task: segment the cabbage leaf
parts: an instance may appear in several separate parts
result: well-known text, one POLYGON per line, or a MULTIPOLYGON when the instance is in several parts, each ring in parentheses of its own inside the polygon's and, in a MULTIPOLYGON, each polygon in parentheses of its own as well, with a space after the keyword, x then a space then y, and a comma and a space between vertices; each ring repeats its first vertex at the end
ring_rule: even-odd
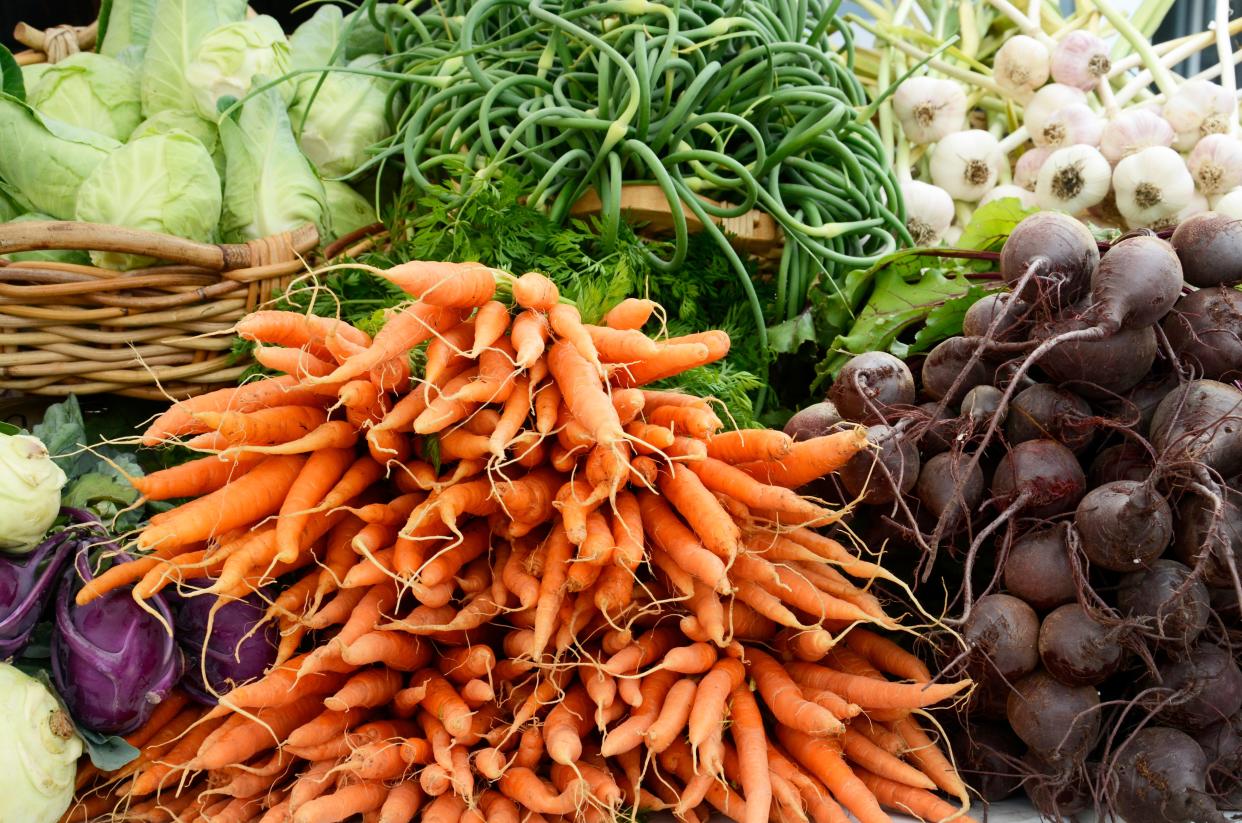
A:
POLYGON ((72 219, 79 189, 85 179, 113 152, 120 148, 120 143, 104 135, 44 117, 22 102, 8 95, 0 94, 0 147, 0 181, 4 181, 17 196, 34 210, 59 219, 72 219))
MULTIPOLYGON (((98 166, 80 188, 75 216, 79 220, 123 226, 168 234, 201 242, 211 241, 221 215, 222 199, 220 180, 208 152, 199 141, 185 132, 173 131, 139 138, 119 149, 98 166)), ((97 266, 125 270, 149 265, 155 261, 149 257, 108 252, 91 252, 91 258, 97 266)))
POLYGON ((91 52, 79 52, 53 65, 42 73, 38 82, 28 96, 27 103, 43 114, 76 126, 93 130, 119 141, 125 141, 142 119, 141 111, 139 74, 116 59, 91 52))
POLYGON ((330 235, 326 239, 330 241, 377 222, 379 218, 372 203, 346 183, 330 180, 324 182, 329 218, 330 235))
POLYGON ((150 116, 167 108, 194 112, 194 96, 185 76, 185 71, 201 39, 209 32, 223 24, 244 19, 247 0, 156 0, 149 42, 142 66, 141 91, 144 116, 150 116))
POLYGON ((207 120, 193 113, 171 110, 165 110, 148 118, 137 126, 131 136, 131 140, 150 135, 164 134, 178 130, 185 132, 199 140, 211 155, 219 176, 223 180, 225 170, 223 149, 219 137, 219 131, 214 120, 207 120))
MULTIPOLYGON (((363 165, 370 156, 370 147, 391 135, 392 130, 387 117, 387 80, 363 74, 330 71, 323 75, 309 75, 303 78, 299 88, 299 99, 289 111, 303 151, 325 177, 346 177, 363 165)), ((364 61, 369 65, 380 58, 364 57, 350 63, 355 66, 364 61)))
POLYGON ((105 56, 116 57, 124 50, 130 47, 145 48, 149 41, 151 34, 156 5, 156 0, 107 0, 101 8, 100 21, 100 30, 101 41, 97 51, 105 56))
POLYGON ((324 67, 341 64, 344 60, 344 50, 338 55, 337 50, 344 32, 344 16, 342 10, 337 5, 322 5, 312 17, 300 25, 289 37, 292 68, 297 69, 324 67))
MULTIPOLYGON (((186 68, 186 80, 192 91, 198 113, 215 121, 219 111, 219 103, 229 98, 241 99, 256 86, 258 77, 278 78, 290 71, 289 44, 278 21, 269 16, 262 15, 243 21, 225 24, 212 30, 200 42, 186 68)), ((277 86, 287 101, 293 97, 293 84, 287 81, 277 86)))
POLYGON ((283 98, 274 87, 250 97, 233 116, 223 118, 218 125, 227 163, 221 228, 224 239, 229 242, 250 240, 293 229, 305 222, 313 222, 325 237, 326 195, 322 181, 300 149, 293 135, 290 120, 283 98))

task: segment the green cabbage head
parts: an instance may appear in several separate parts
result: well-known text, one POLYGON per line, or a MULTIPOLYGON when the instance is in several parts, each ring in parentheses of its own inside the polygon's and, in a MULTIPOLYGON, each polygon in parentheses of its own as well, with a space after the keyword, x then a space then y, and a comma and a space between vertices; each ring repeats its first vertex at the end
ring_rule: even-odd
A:
POLYGON ((209 121, 195 113, 166 109, 148 118, 138 125, 131 136, 131 140, 146 136, 164 134, 178 130, 189 134, 199 140, 211 155, 218 173, 222 180, 225 171, 223 150, 219 136, 219 131, 213 119, 209 121))
POLYGON ((122 142, 126 140, 142 119, 139 74, 118 60, 91 52, 79 52, 55 64, 43 72, 28 98, 28 103, 43 114, 80 127, 90 129, 122 142))
POLYGON ((360 228, 373 224, 379 220, 373 204, 346 183, 330 180, 324 182, 329 216, 328 222, 330 229, 329 241, 348 234, 360 228))
MULTIPOLYGON (((325 177, 345 177, 357 170, 370 156, 369 147, 393 134, 387 116, 388 81, 377 77, 330 70, 326 75, 305 75, 300 82, 298 99, 289 112, 302 149, 325 177), (316 87, 321 77, 323 81, 316 92, 316 87)), ((364 57, 352 62, 350 66, 374 66, 378 58, 364 57)))
MULTIPOLYGON (((76 220, 110 224, 163 233, 201 242, 211 241, 220 218, 222 199, 220 180, 210 155, 201 142, 185 132, 173 131, 139 138, 122 147, 99 166, 83 184, 78 196, 76 220)), ((125 270, 153 264, 153 258, 110 252, 92 252, 91 257, 97 266, 125 270)))
MULTIPOLYGON (((203 38, 186 69, 186 80, 194 95, 194 100, 199 114, 214 121, 218 116, 218 103, 223 98, 243 98, 257 83, 255 77, 277 78, 290 71, 290 48, 280 24, 271 16, 258 16, 248 20, 223 25, 211 31, 203 38)), ((283 83, 278 87, 288 100, 292 95, 292 83, 283 83)))

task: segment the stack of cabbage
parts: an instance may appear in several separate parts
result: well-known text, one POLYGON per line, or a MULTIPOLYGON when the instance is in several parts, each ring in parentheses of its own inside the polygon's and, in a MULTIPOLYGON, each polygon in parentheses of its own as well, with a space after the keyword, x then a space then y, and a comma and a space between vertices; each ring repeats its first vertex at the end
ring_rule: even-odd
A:
MULTIPOLYGON (((367 147, 390 135, 387 83, 368 71, 378 65, 384 42, 361 14, 352 22, 338 7, 327 5, 288 38, 271 16, 246 17, 246 0, 115 0, 105 23, 97 53, 80 53, 58 63, 26 66, 21 83, 5 82, 0 105, 0 221, 61 219, 113 224, 165 233, 203 242, 237 242, 285 231, 310 220, 327 239, 376 221, 375 207, 352 186, 366 173, 367 147), (304 70, 332 67, 327 73, 304 70)), ((94 264, 129 270, 153 262, 135 255, 95 253, 94 264)))

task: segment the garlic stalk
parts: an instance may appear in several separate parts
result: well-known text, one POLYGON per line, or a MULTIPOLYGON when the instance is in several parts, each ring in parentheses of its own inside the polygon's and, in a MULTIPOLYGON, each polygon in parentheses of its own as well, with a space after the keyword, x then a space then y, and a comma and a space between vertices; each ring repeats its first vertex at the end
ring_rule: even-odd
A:
POLYGON ((998 185, 986 194, 979 202, 980 207, 996 200, 1009 198, 1018 199, 1023 209, 1029 209, 1037 206, 1036 196, 1030 191, 1016 185, 998 185))
POLYGON ((993 57, 993 78, 1000 87, 1018 102, 1025 104, 1048 79, 1050 70, 1050 55, 1046 46, 1034 38, 1024 35, 1015 35, 1006 40, 993 57))
POLYGON ((1049 156, 1053 153, 1053 149, 1041 147, 1035 147, 1022 154, 1015 164, 1014 171, 1014 183, 1021 188, 1034 192, 1039 172, 1049 156))
POLYGON ((1174 147, 1180 151, 1189 151, 1201 139, 1210 134, 1224 134, 1232 131, 1231 120, 1235 113, 1236 101, 1220 86, 1209 81, 1192 79, 1185 82, 1165 104, 1162 113, 1176 133, 1174 147))
POLYGON ((995 136, 979 129, 952 133, 936 144, 930 159, 930 173, 933 183, 948 192, 953 199, 969 202, 977 201, 995 185, 999 172, 999 167, 1005 160, 995 136))
MULTIPOLYGON (((1040 88, 1024 107, 1024 124, 1031 136, 1032 141, 1037 145, 1049 145, 1054 141, 1045 131, 1055 114, 1068 106, 1077 104, 1085 105, 1087 101, 1086 95, 1082 90, 1069 86, 1053 83, 1040 88)), ((1054 127, 1053 136, 1058 131, 1054 127)))
POLYGON ((1107 46, 1101 38, 1081 29, 1066 34, 1055 47, 1050 59, 1050 72, 1054 82, 1088 91, 1096 87, 1102 77, 1106 77, 1111 67, 1107 46))
POLYGON ((1042 130, 1032 133, 1032 140, 1038 146, 1043 146, 1055 149, 1076 145, 1098 146, 1101 140, 1104 124, 1103 120, 1084 103, 1075 103, 1062 108, 1046 119, 1042 130))
POLYGON ((1114 169, 1112 179, 1117 208, 1131 228, 1147 227, 1159 220, 1176 214, 1191 203, 1194 191, 1194 181, 1181 156, 1170 147, 1152 146, 1135 153, 1121 160, 1114 169))
POLYGON ((906 225, 916 246, 933 246, 940 242, 953 220, 955 213, 953 199, 943 188, 918 181, 908 180, 901 185, 907 216, 906 225))
POLYGON ((1104 126, 1100 143, 1100 149, 1105 158, 1113 165, 1127 156, 1150 146, 1171 146, 1175 137, 1174 129, 1159 115, 1149 110, 1136 108, 1123 111, 1104 126))
POLYGON ((1093 207, 1102 202, 1108 193, 1111 184, 1112 170, 1108 162, 1096 148, 1083 145, 1076 145, 1054 151, 1041 168, 1037 179, 1035 198, 1041 209, 1059 211, 1074 215, 1093 207))
POLYGON ((914 144, 934 143, 951 133, 962 129, 967 107, 966 95, 960 85, 954 81, 923 76, 910 78, 902 82, 893 96, 893 111, 901 122, 903 133, 914 144))
POLYGON ((1201 139, 1187 157, 1186 163, 1199 191, 1209 197, 1222 195, 1242 184, 1242 140, 1223 134, 1212 134, 1201 139))

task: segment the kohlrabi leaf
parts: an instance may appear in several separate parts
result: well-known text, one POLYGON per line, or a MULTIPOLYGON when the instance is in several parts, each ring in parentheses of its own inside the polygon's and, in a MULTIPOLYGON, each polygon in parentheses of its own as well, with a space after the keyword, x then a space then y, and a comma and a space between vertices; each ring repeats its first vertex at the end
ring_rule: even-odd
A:
POLYGON ((1000 198, 982 206, 975 211, 963 232, 957 245, 964 249, 993 251, 998 250, 1013 229, 1021 220, 1037 211, 1037 207, 1024 208, 1018 198, 1000 198))
POLYGON ((66 400, 48 407, 44 413, 41 421, 32 427, 32 434, 43 442, 49 453, 71 479, 77 475, 73 470, 77 465, 81 456, 81 448, 85 441, 85 424, 76 395, 70 395, 66 400))
POLYGON ((62 504, 74 508, 94 509, 99 503, 108 503, 118 508, 122 508, 131 504, 137 499, 138 493, 130 484, 113 476, 92 472, 81 476, 67 486, 62 495, 62 504))
POLYGON ((0 179, 35 210, 59 219, 72 219, 79 189, 86 178, 121 144, 107 136, 44 117, 13 95, 0 94, 0 145, 5 147, 0 153, 0 179))
POLYGON ((93 765, 98 769, 105 772, 116 771, 136 759, 140 754, 139 750, 127 742, 123 737, 115 735, 104 735, 81 726, 78 730, 86 745, 87 752, 93 765))
POLYGON ((245 18, 246 0, 156 0, 147 49, 142 67, 141 92, 144 115, 149 116, 167 109, 195 111, 194 94, 186 78, 186 70, 202 37, 222 24, 239 21, 245 18))
POLYGON ((25 82, 21 68, 8 48, 0 44, 0 91, 19 100, 25 100, 25 82))

